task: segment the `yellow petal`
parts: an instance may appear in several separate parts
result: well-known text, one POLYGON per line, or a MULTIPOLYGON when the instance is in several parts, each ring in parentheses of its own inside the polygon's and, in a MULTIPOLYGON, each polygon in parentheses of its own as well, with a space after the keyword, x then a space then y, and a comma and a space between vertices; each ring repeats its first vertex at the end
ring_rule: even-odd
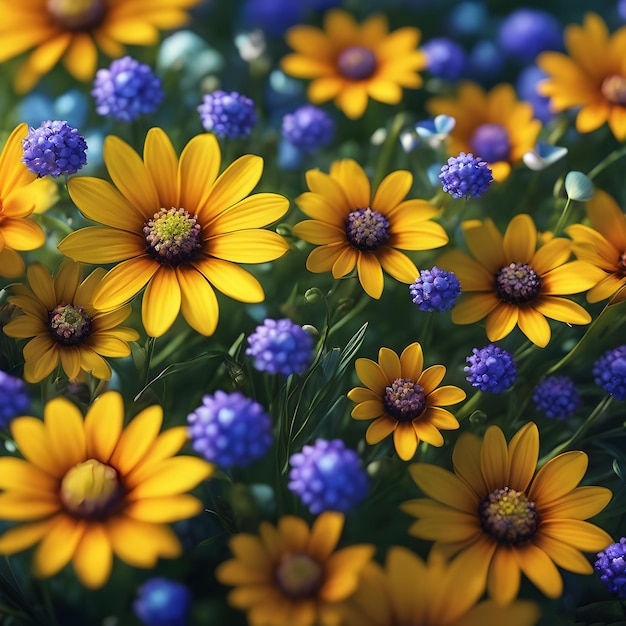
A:
POLYGON ((189 495, 174 495, 176 496, 161 497, 137 500, 129 503, 125 509, 125 514, 130 517, 140 521, 155 523, 167 523, 185 519, 195 516, 202 510, 203 506, 201 501, 189 495))
POLYGON ((50 444, 53 450, 57 451, 67 469, 86 460, 86 445, 82 414, 74 404, 65 398, 58 397, 49 401, 44 407, 44 418, 50 444))
POLYGON ((374 392, 381 398, 385 389, 392 381, 388 379, 385 373, 377 362, 364 358, 358 358, 355 363, 355 367, 356 373, 361 382, 374 392))
POLYGON ((529 422, 516 433, 509 443, 508 450, 508 459, 509 463, 508 474, 509 478, 508 483, 508 487, 525 493, 535 472, 538 459, 539 447, 539 433, 536 424, 529 422))
POLYGON ((308 554, 319 563, 323 563, 328 559, 335 549, 337 545, 344 526, 344 515, 337 512, 326 511, 321 514, 314 523, 311 529, 311 534, 309 539, 308 554))
POLYGON ((370 297, 377 299, 381 297, 384 285, 384 281, 382 269, 379 261, 375 255, 367 253, 359 253, 357 260, 357 269, 359 280, 363 288, 370 297))
POLYGON ((16 418, 11 422, 10 430, 19 450, 28 461, 48 474, 56 478, 61 478, 67 468, 65 464, 58 460, 50 443, 49 437, 42 421, 33 417, 26 416, 16 418))
POLYGON ((181 308, 181 290, 177 278, 177 274, 174 268, 162 264, 149 282, 142 299, 142 322, 148 335, 155 337, 161 337, 172 326, 181 308))
MULTIPOLYGON (((158 195, 161 207, 180 207, 189 208, 178 203, 178 189, 177 182, 178 159, 171 141, 165 132, 160 128, 151 128, 147 133, 144 145, 143 157, 146 168, 150 174, 158 195)), ((209 184, 208 179, 201 179, 205 185, 209 184)), ((218 174, 217 169, 213 178, 218 174)), ((217 167, 219 167, 219 159, 217 167)))
POLYGON ((214 290, 205 278, 194 268, 180 266, 176 269, 181 290, 181 311, 187 323, 199 333, 208 336, 213 334, 217 326, 219 314, 218 302, 214 290))
POLYGON ((236 264, 209 257, 205 257, 193 262, 193 266, 216 288, 226 295, 238 301, 254 303, 263 301, 265 297, 263 289, 259 281, 250 273, 236 264))
POLYGON ((380 442, 395 430, 398 425, 398 421, 386 415, 384 415, 370 424, 366 432, 366 440, 369 445, 374 445, 380 442))
POLYGON ((141 235, 127 232, 122 230, 95 226, 84 228, 69 234, 60 242, 58 248, 66 256, 77 261, 88 263, 111 263, 121 261, 145 254, 145 239, 141 235))
POLYGON ((563 582, 560 573, 548 555, 538 547, 529 543, 514 552, 517 561, 520 568, 529 579, 536 586, 549 598, 557 598, 561 596, 563 592, 563 582))
POLYGON ((34 554, 33 565, 35 576, 42 578, 54 575, 66 565, 72 558, 84 534, 86 527, 86 522, 73 519, 65 515, 58 515, 46 534, 42 539, 34 554))
POLYGON ((159 269, 160 265, 148 256, 134 258, 119 264, 110 270, 102 280, 95 295, 93 306, 98 309, 106 311, 115 309, 129 301, 141 291, 159 269))
POLYGON ((84 426, 86 445, 86 454, 88 458, 95 458, 104 463, 108 462, 121 434, 124 416, 123 400, 121 394, 115 391, 109 391, 101 395, 93 402, 86 415, 84 422, 84 426))
POLYGON ((476 513, 477 500, 475 496, 463 481, 454 474, 437 466, 420 463, 410 465, 409 471, 411 476, 420 489, 428 496, 435 500, 460 511, 472 514, 476 513))
POLYGON ((211 256, 236 263, 262 263, 275 260, 284 255, 289 249, 289 245, 281 236, 274 232, 258 229, 252 229, 218 235, 208 239, 208 252, 211 256))
POLYGON ((497 307, 502 303, 494 293, 481 293, 479 294, 473 294, 462 296, 451 312, 452 320, 455 324, 473 324, 481 320, 493 311, 497 307))
POLYGON ((518 310, 518 317, 517 322, 520 329, 532 343, 540 347, 544 347, 549 343, 551 336, 550 326, 541 312, 531 307, 520 307, 518 310))
POLYGON ((505 233, 503 243, 505 255, 509 262, 520 263, 529 263, 533 258, 537 243, 537 231, 534 222, 530 216, 525 214, 517 214, 510 222, 505 233))
POLYGON ((530 500, 534 501, 541 507, 546 506, 576 488, 582 479, 587 469, 588 463, 588 456, 582 451, 570 451, 559 455, 546 463, 538 472, 531 486, 528 496, 530 500))
POLYGON ((102 587, 109 577, 112 566, 112 549, 107 535, 101 523, 93 523, 88 525, 85 533, 77 548, 72 560, 74 569, 83 585, 90 589, 96 589, 102 587))
POLYGON ((393 438, 394 446, 399 457, 404 461, 408 461, 412 459, 417 449, 418 441, 417 435, 411 423, 398 423, 398 424, 393 433, 393 438))
POLYGON ((148 498, 159 498, 179 494, 193 488, 212 474, 212 466, 204 460, 194 457, 181 457, 172 458, 162 461, 154 471, 131 491, 127 498, 131 500, 138 500, 148 498))

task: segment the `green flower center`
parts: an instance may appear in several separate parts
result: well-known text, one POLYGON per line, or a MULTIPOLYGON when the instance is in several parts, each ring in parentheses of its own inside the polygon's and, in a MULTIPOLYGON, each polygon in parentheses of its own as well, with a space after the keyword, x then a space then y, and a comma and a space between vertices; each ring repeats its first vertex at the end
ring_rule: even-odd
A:
POLYGON ((499 543, 506 545, 519 545, 532 538, 538 528, 538 518, 535 508, 535 503, 529 500, 525 493, 506 487, 492 492, 479 504, 479 516, 483 530, 499 543))
POLYGON ((281 559, 275 571, 275 578, 282 591, 289 596, 295 598, 300 598, 312 596, 321 586, 323 579, 323 569, 321 565, 315 561, 307 554, 297 554, 287 553, 281 559))
POLYGON ((600 88, 603 95, 610 103, 623 106, 626 106, 626 78, 619 75, 612 75, 604 79, 600 88))
POLYGON ((345 223, 346 233, 348 242, 355 248, 362 251, 373 251, 386 244, 390 237, 389 229, 391 224, 388 219, 379 212, 368 207, 355 210, 349 213, 345 223))
POLYGON ((533 300, 540 294, 542 282, 541 277, 526 263, 511 263, 505 266, 497 272, 495 286, 497 294, 501 300, 514 304, 522 304, 533 300))
POLYGON ((117 471, 113 468, 94 459, 90 459, 73 467, 65 474, 61 484, 61 500, 66 509, 76 516, 91 519, 100 519, 107 516, 121 500, 122 490, 117 471))
POLYGON ((426 396, 424 392, 424 388, 410 379, 400 378, 396 378, 391 385, 386 387, 383 398, 383 402, 386 412, 395 419, 401 422, 409 422, 421 415, 426 407, 426 396))
POLYGON ((104 0, 47 0, 46 7, 49 13, 61 28, 72 31, 87 31, 92 29, 100 24, 106 12, 106 8, 104 0))
POLYGON ((79 305, 66 305, 60 304, 48 314, 49 319, 48 326, 49 333, 56 342, 66 346, 72 346, 81 343, 84 339, 90 335, 92 327, 92 319, 83 306, 79 305))
POLYGON ((338 59, 338 67, 341 74, 346 78, 350 80, 362 80, 371 77, 375 71, 377 64, 376 57, 370 49, 362 46, 351 46, 342 51, 338 59))
POLYGON ((198 223, 197 216, 191 214, 182 208, 172 208, 168 209, 162 208, 145 224, 143 231, 148 248, 148 252, 161 263, 174 266, 189 262, 196 257, 202 246, 201 227, 198 223))

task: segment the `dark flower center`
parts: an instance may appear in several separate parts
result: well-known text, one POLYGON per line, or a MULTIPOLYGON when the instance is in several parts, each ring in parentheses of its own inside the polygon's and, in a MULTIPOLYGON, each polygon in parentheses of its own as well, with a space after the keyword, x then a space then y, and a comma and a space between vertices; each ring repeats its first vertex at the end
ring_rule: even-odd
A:
POLYGON ((499 543, 506 545, 519 545, 532 538, 537 529, 539 521, 535 508, 535 503, 529 500, 525 493, 506 487, 492 492, 479 504, 479 516, 483 530, 499 543))
POLYGON ((625 275, 626 275, 626 251, 623 251, 618 260, 618 264, 620 272, 625 275))
POLYGON ((370 77, 376 69, 377 63, 374 53, 368 48, 361 46, 352 46, 342 51, 338 59, 338 66, 341 74, 346 78, 352 80, 362 80, 370 77))
POLYGON ((386 412, 392 417, 398 421, 403 422, 409 422, 422 414, 427 404, 423 387, 410 379, 400 378, 396 378, 391 385, 386 387, 383 398, 383 402, 386 412))
POLYGON ((48 313, 48 329, 50 334, 55 341, 66 346, 72 346, 81 343, 84 339, 90 335, 92 327, 92 319, 83 306, 77 305, 66 305, 60 304, 48 313))
POLYGON ((175 266, 191 261, 196 257, 202 246, 201 233, 201 227, 198 223, 196 216, 191 214, 182 208, 172 208, 168 209, 162 208, 145 224, 143 231, 148 247, 148 251, 155 259, 164 264, 175 266))
POLYGON ((475 131, 470 141, 470 144, 475 155, 490 163, 494 163, 508 160, 510 149, 510 141, 508 132, 501 125, 493 123, 486 123, 478 127, 475 131))
POLYGON ((320 587, 323 581, 323 569, 321 565, 312 559, 309 555, 299 553, 295 554, 291 553, 286 553, 281 559, 275 571, 275 578, 282 591, 287 595, 294 598, 300 598, 313 596, 320 587))
POLYGON ((47 0, 46 6, 49 13, 61 28, 72 31, 87 31, 92 29, 100 24, 106 12, 105 0, 47 0))
POLYGON ((351 211, 346 220, 346 228, 347 240, 354 248, 364 251, 373 251, 384 245, 389 240, 390 236, 389 230, 390 226, 389 220, 379 212, 368 207, 351 211))
POLYGON ((500 299, 513 304, 521 304, 531 301, 538 296, 541 290, 541 277, 526 263, 517 263, 513 262, 499 270, 496 275, 496 292, 500 299))
POLYGON ((102 519, 110 515, 120 502, 123 494, 117 471, 112 467, 94 459, 90 459, 72 467, 64 476, 61 483, 60 494, 61 500, 66 509, 75 516, 88 519, 102 519))
POLYGON ((611 75, 603 80, 600 88, 603 95, 610 103, 623 106, 626 106, 626 77, 618 75, 611 75))

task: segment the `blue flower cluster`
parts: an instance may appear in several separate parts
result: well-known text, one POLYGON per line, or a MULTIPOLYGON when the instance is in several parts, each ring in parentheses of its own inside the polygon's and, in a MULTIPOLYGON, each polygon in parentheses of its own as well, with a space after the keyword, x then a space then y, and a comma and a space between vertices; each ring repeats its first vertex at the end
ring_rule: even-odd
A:
POLYGON ((244 139, 248 137, 257 122, 257 116, 253 100, 248 97, 237 92, 228 93, 222 90, 217 90, 211 93, 204 95, 202 104, 197 107, 204 129, 213 133, 220 137, 231 139, 244 139))
POLYGON ((421 311, 436 312, 444 312, 452 308, 461 291, 460 283, 454 272, 449 272, 435 266, 430 270, 420 270, 420 276, 408 287, 414 304, 418 305, 421 311))
POLYGON ((618 543, 611 544, 604 550, 597 554, 597 559, 594 564, 595 571, 600 575, 600 579, 611 593, 617 593, 620 598, 626 599, 626 538, 622 537, 618 543))
POLYGON ((444 191, 452 195, 454 199, 469 198, 479 198, 486 192, 493 180, 492 171, 486 162, 470 153, 461 152, 458 156, 449 158, 447 164, 442 166, 439 176, 444 191))
POLYGON ((607 350, 594 364, 592 371, 595 383, 605 391, 616 399, 622 401, 626 400, 626 344, 616 348, 607 350))
POLYGON ((30 399, 26 384, 22 379, 12 376, 0 369, 0 428, 3 429, 7 428, 12 419, 21 415, 27 414, 30 406, 30 399))
POLYGON ((139 589, 138 596, 133 603, 133 609, 138 619, 146 626, 185 626, 187 622, 186 617, 191 599, 191 592, 184 584, 162 577, 148 579, 139 589))
POLYGON ((563 376, 549 376, 543 378, 534 388, 532 397, 536 410, 549 418, 556 419, 564 419, 574 414, 581 405, 581 398, 574 382, 570 378, 563 376))
POLYGON ((480 349, 473 348, 473 354, 465 358, 469 365, 464 367, 466 379, 473 386, 483 391, 497 394, 505 391, 511 387, 516 380, 517 372, 516 364, 511 354, 507 351, 492 344, 480 349))
POLYGON ((314 151, 331 143, 334 137, 335 127, 334 122, 326 112, 319 108, 311 105, 306 105, 284 116, 282 122, 282 133, 283 137, 302 152, 309 153, 314 151))

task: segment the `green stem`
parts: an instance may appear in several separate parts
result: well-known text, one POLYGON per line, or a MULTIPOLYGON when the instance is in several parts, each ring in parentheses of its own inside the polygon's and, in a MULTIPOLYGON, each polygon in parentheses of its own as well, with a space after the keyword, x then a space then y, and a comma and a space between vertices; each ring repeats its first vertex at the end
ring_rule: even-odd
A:
POLYGON ((386 139, 383 145, 372 184, 372 188, 376 189, 386 174, 388 169, 389 163, 395 147, 397 146, 399 135, 405 123, 406 118, 404 113, 397 113, 393 120, 392 126, 386 139))
POLYGON ((482 396, 482 390, 477 390, 471 398, 465 402, 458 412, 456 412, 456 417, 458 421, 470 415, 476 410, 478 404, 482 396))
POLYGON ((595 177, 610 165, 626 154, 626 146, 624 146, 617 150, 616 150, 610 154, 592 169, 587 175, 591 180, 595 177))
POLYGON ((567 219, 568 214, 571 203, 571 198, 568 197, 557 223, 553 230, 553 236, 557 236, 557 235, 562 229, 567 219))
POLYGON ((155 337, 148 337, 146 352, 145 374, 144 379, 144 386, 147 386, 150 380, 151 361, 154 354, 156 339, 155 337))

